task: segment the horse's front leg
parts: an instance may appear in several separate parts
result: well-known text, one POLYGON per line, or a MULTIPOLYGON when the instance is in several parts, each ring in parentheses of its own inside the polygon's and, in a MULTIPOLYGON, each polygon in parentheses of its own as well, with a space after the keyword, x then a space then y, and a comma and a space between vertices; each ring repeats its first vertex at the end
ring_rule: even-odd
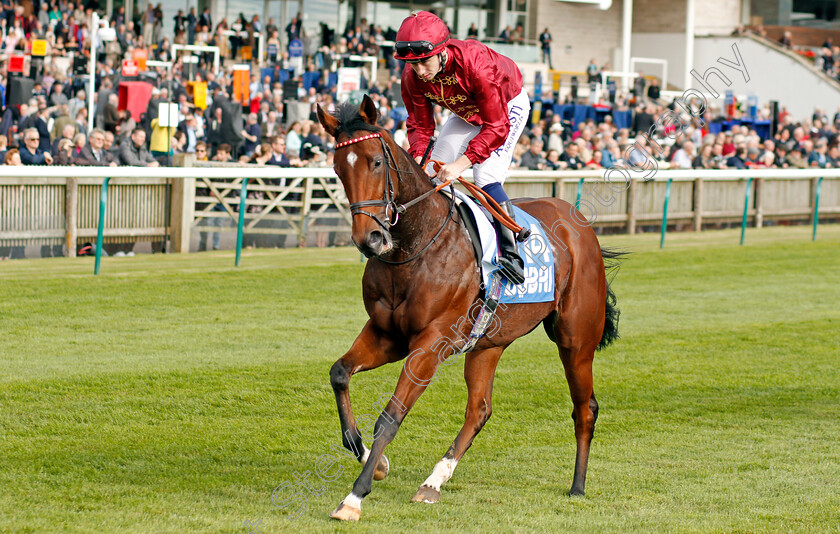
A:
MULTIPOLYGON (((388 363, 397 361, 405 355, 393 341, 368 321, 348 352, 335 362, 330 371, 330 380, 336 399, 342 434, 342 443, 362 464, 366 463, 369 453, 364 444, 353 413, 349 393, 349 378, 356 373, 376 368, 388 363)), ((375 480, 381 480, 387 475, 389 467, 388 460, 383 456, 375 473, 375 480)))
POLYGON ((361 517, 361 500, 370 493, 376 467, 384 456, 384 449, 394 438, 402 422, 410 409, 428 385, 432 382, 439 365, 438 355, 431 349, 442 337, 439 332, 429 333, 424 332, 411 346, 412 349, 405 361, 395 392, 376 421, 374 428, 374 439, 368 460, 354 484, 352 492, 343 500, 331 515, 335 519, 356 521, 361 517))

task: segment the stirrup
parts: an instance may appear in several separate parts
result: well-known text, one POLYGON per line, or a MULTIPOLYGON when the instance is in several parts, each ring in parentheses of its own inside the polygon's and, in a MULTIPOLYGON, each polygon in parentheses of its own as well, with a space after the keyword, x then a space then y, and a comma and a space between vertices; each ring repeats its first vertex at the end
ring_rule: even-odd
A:
POLYGON ((498 262, 500 267, 500 271, 505 278, 514 285, 522 285, 525 281, 524 270, 515 259, 505 255, 500 255, 498 262))

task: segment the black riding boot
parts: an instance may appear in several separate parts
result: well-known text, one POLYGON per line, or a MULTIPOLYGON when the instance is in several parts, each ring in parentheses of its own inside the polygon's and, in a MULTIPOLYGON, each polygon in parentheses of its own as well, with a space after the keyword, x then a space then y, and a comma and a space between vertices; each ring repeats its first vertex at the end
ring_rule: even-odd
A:
MULTIPOLYGON (((516 241, 513 231, 509 229, 498 221, 494 221, 494 226, 496 230, 500 252, 500 256, 499 261, 503 275, 511 282, 515 285, 519 285, 525 282, 524 268, 524 264, 522 259, 517 252, 516 241)), ((499 203, 505 213, 513 219, 513 213, 510 201, 499 203)))

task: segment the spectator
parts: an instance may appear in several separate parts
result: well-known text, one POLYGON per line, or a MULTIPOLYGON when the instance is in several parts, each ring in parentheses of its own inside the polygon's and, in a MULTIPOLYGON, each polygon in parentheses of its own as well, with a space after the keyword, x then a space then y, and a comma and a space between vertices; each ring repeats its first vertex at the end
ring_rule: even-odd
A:
POLYGON ((789 165, 787 161, 787 151, 785 145, 780 144, 775 147, 775 152, 773 166, 777 168, 788 168, 789 165))
POLYGON ((735 151, 735 154, 729 157, 726 162, 727 167, 731 168, 740 169, 746 169, 745 161, 747 150, 745 146, 738 146, 735 151))
POLYGON ((301 122, 295 121, 290 126, 286 137, 287 153, 293 157, 299 157, 302 144, 302 138, 301 136, 302 128, 301 122))
POLYGON ((20 148, 20 159, 23 165, 50 165, 53 161, 51 154, 39 148, 40 138, 37 128, 30 128, 24 131, 24 146, 20 148))
POLYGON ((579 170, 583 168, 583 163, 578 156, 579 146, 575 143, 569 143, 564 153, 560 157, 560 161, 565 164, 563 168, 570 170, 579 170))
POLYGON ((479 36, 478 30, 475 23, 471 23, 470 27, 467 32, 467 39, 475 39, 477 40, 479 36))
POLYGON ((560 122, 554 122, 549 128, 549 132, 547 148, 549 150, 554 150, 558 152, 558 156, 563 149, 563 141, 562 137, 563 127, 560 122))
POLYGON ((547 166, 545 159, 542 154, 542 149, 544 145, 543 141, 539 138, 533 138, 530 143, 529 150, 522 155, 519 167, 534 170, 545 170, 547 166))
POLYGON ((672 161, 672 167, 679 169, 691 169, 693 165, 693 161, 695 156, 695 148, 693 142, 687 141, 683 143, 682 147, 675 152, 672 161))
POLYGON ((549 149, 546 155, 546 170, 558 170, 562 168, 560 160, 560 154, 558 150, 554 149, 549 149))
POLYGON ((634 81, 634 92, 637 104, 644 104, 644 98, 646 83, 641 71, 640 71, 634 81))
POLYGON ((104 148, 106 137, 105 131, 96 127, 91 133, 88 144, 82 148, 79 154, 73 159, 73 163, 77 165, 98 166, 117 166, 116 158, 104 148))
POLYGON ((779 43, 784 47, 790 49, 792 49, 793 45, 792 44, 792 35, 790 31, 785 31, 782 38, 780 39, 779 43))
POLYGON ((817 141, 815 148, 808 156, 807 162, 809 167, 816 168, 814 167, 822 168, 826 168, 827 162, 827 143, 824 138, 817 141))
POLYGON ((199 136, 198 134, 197 123, 195 115, 190 114, 185 117, 187 118, 179 124, 178 129, 183 132, 186 138, 186 143, 183 151, 187 153, 194 153, 195 151, 199 136))
POLYGON ((104 150, 112 155, 115 161, 119 161, 119 146, 113 133, 106 131, 105 134, 105 141, 103 147, 104 150))
POLYGON ((135 128, 129 139, 124 142, 120 148, 120 163, 123 165, 157 167, 159 164, 146 147, 145 143, 146 139, 146 132, 141 128, 135 128))
POLYGON ((804 169, 808 167, 808 164, 802 153, 802 148, 798 146, 794 146, 788 153, 787 158, 788 167, 794 169, 804 169))
POLYGON ((610 139, 607 143, 606 148, 603 152, 601 162, 601 166, 605 168, 613 168, 619 164, 620 154, 618 143, 610 139))
POLYGON ((287 34, 288 42, 300 38, 301 30, 300 13, 297 13, 293 18, 291 22, 286 26, 285 31, 287 34))
POLYGON ((74 139, 76 132, 75 125, 71 124, 65 124, 60 131, 60 135, 56 138, 55 138, 50 147, 49 151, 52 153, 56 153, 58 150, 58 144, 61 139, 68 139, 72 141, 74 139))
POLYGON ((260 143, 261 137, 259 125, 257 123, 257 113, 250 113, 247 117, 246 126, 241 132, 242 137, 245 139, 243 146, 244 155, 251 157, 260 143))
POLYGON ((108 102, 104 111, 104 127, 106 131, 116 134, 117 127, 120 121, 120 118, 118 108, 118 95, 114 93, 110 93, 108 96, 108 102))
POLYGON ((73 139, 73 154, 74 156, 79 154, 86 144, 86 135, 82 133, 78 133, 73 139))
POLYGON ((636 109, 636 113, 633 120, 632 131, 636 134, 648 134, 655 123, 653 115, 653 108, 640 105, 636 109))
POLYGON ((7 151, 4 157, 4 165, 19 166, 23 165, 21 159, 20 154, 18 149, 13 148, 7 151))
POLYGON ((232 150, 230 144, 223 143, 218 146, 216 154, 213 157, 211 161, 220 162, 231 162, 231 152, 232 150))
POLYGON ((692 168, 697 169, 709 169, 713 168, 712 155, 713 145, 707 143, 702 146, 700 152, 694 159, 692 162, 692 168))
POLYGON ((659 100, 660 96, 660 89, 659 84, 657 78, 653 78, 649 87, 647 93, 648 98, 655 102, 655 101, 659 100))
MULTIPOLYGON (((272 157, 267 162, 267 164, 283 167, 300 166, 302 165, 301 160, 294 158, 289 158, 286 152, 286 141, 283 135, 275 135, 271 140, 272 157)), ((279 185, 285 185, 285 179, 283 179, 279 185)))
POLYGON ((68 166, 73 164, 73 154, 74 148, 73 141, 65 138, 58 139, 57 147, 55 152, 53 152, 55 155, 53 165, 60 166, 68 166))
POLYGON ((513 31, 510 25, 507 25, 500 34, 498 38, 499 42, 504 43, 512 43, 513 31))
POLYGON ((829 168, 840 168, 840 145, 836 142, 829 146, 826 167, 829 168))
POLYGON ((755 168, 765 166, 761 158, 761 152, 757 147, 752 147, 747 149, 747 156, 744 162, 748 168, 755 168))
POLYGON ((586 164, 584 169, 590 169, 592 170, 601 168, 601 162, 603 155, 602 151, 599 149, 597 149, 592 152, 592 156, 586 164))
POLYGON ((303 138, 302 143, 300 159, 303 161, 310 161, 315 160, 317 156, 324 155, 325 148, 324 143, 321 137, 321 125, 318 123, 307 122, 302 130, 302 134, 305 134, 303 138), (308 134, 306 131, 308 128, 308 134))
POLYGON ((551 50, 552 36, 547 26, 539 36, 539 40, 541 44, 542 56, 542 62, 549 64, 549 69, 553 69, 551 58, 551 50))
POLYGON ((260 135, 261 139, 270 139, 280 132, 282 128, 278 121, 277 114, 273 109, 267 113, 266 120, 260 124, 260 135))
POLYGON ((223 143, 222 129, 223 119, 223 110, 220 106, 214 109, 214 110, 207 127, 207 139, 210 145, 211 149, 215 149, 223 143))
MULTIPOLYGON (((159 125, 159 118, 154 118, 151 121, 150 155, 158 161, 175 153, 176 144, 173 139, 178 127, 174 126, 163 127, 159 125)), ((138 128, 130 130, 133 136, 138 128)), ((131 143, 126 140, 123 144, 130 145, 131 143)))
POLYGON ((590 61, 586 68, 587 79, 587 83, 590 84, 594 82, 599 83, 601 82, 601 78, 600 71, 596 63, 594 58, 589 60, 590 61))

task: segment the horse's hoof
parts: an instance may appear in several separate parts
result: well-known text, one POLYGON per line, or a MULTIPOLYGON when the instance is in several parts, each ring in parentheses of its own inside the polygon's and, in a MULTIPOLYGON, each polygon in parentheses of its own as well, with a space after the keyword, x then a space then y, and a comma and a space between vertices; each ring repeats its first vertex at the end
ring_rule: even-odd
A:
POLYGON ((411 500, 411 502, 438 503, 441 495, 439 490, 432 488, 432 487, 423 485, 419 487, 417 492, 411 500))
POLYGON ((336 519, 342 521, 359 521, 361 514, 361 510, 347 505, 343 501, 339 505, 337 509, 331 513, 331 518, 336 519))
MULTIPOLYGON (((388 458, 383 454, 380 460, 374 473, 374 480, 379 481, 385 479, 389 473, 390 465, 388 458)), ((362 462, 363 467, 366 462, 362 462)))
POLYGON ((572 497, 576 497, 577 496, 582 497, 586 496, 584 490, 580 489, 572 488, 569 492, 568 496, 572 497))

